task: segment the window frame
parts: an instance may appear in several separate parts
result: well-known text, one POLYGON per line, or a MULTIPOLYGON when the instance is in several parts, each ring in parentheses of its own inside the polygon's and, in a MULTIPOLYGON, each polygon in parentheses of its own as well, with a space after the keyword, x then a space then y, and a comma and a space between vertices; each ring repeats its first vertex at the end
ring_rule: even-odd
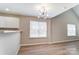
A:
MULTIPOLYGON (((77 36, 77 29, 76 24, 67 24, 67 36, 72 37, 77 36), (74 34, 70 35, 68 34, 69 30, 68 32, 68 25, 74 25, 75 27, 75 34, 73 35, 74 34)), ((71 33, 73 31, 72 29, 71 33)))
POLYGON ((30 20, 29 25, 29 38, 32 39, 40 39, 40 38, 44 39, 48 38, 48 22, 46 21, 42 21, 34 20, 30 20), (46 26, 47 30, 46 28, 47 33, 46 31, 46 37, 30 37, 30 23, 31 21, 40 22, 46 22, 46 26))

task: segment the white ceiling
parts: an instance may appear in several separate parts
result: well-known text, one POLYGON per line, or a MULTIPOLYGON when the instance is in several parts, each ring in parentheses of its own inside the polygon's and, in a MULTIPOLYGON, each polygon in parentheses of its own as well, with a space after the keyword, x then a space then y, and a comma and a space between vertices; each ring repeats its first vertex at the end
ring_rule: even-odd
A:
POLYGON ((39 14, 38 10, 36 9, 40 6, 45 5, 48 10, 47 13, 48 11, 48 16, 51 17, 53 17, 60 14, 65 11, 79 4, 73 3, 50 3, 46 4, 36 3, 0 3, 0 12, 6 13, 17 14, 28 16, 38 16, 39 14), (7 11, 4 9, 9 8, 10 10, 11 11, 7 11))

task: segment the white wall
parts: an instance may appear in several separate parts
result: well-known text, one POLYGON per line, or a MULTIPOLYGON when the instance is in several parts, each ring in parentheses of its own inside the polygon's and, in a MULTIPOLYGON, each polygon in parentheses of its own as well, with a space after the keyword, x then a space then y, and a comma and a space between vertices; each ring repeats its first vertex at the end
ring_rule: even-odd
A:
POLYGON ((17 54, 18 50, 20 47, 20 32, 8 33, 4 33, 0 32, 0 55, 11 55, 15 54, 13 55, 17 54))

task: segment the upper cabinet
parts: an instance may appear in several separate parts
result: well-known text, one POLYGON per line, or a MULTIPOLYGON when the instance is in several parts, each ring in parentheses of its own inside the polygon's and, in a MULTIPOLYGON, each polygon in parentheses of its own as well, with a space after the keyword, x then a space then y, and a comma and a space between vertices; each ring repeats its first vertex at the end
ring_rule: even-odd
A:
POLYGON ((10 17, 0 16, 0 28, 19 28, 19 18, 17 17, 10 17))

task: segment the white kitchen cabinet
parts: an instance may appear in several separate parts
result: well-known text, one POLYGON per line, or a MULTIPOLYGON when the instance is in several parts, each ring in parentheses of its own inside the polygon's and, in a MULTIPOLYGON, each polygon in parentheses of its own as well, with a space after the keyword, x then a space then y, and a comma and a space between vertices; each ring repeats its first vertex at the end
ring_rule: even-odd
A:
POLYGON ((19 18, 17 17, 12 17, 0 16, 0 28, 19 28, 19 18))

